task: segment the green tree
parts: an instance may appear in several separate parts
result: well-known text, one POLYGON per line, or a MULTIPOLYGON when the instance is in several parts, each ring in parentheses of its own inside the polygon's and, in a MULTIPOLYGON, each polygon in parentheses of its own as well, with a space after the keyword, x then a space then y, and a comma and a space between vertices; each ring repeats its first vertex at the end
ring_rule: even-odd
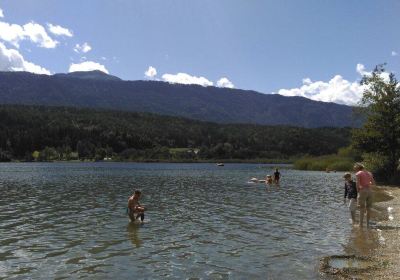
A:
POLYGON ((398 175, 398 167, 400 155, 400 84, 392 73, 388 75, 385 71, 384 65, 378 65, 371 74, 364 76, 361 82, 364 87, 363 96, 361 102, 361 109, 365 114, 366 120, 362 128, 358 129, 353 132, 353 146, 365 153, 364 159, 370 158, 379 158, 380 162, 379 166, 374 166, 375 170, 381 178, 384 176, 386 181, 393 181, 398 175))
POLYGON ((59 159, 59 155, 57 151, 54 147, 48 147, 46 146, 39 154, 39 159, 42 161, 48 161, 57 160, 59 159))
POLYGON ((39 151, 35 150, 32 154, 32 158, 36 161, 39 159, 40 153, 39 151))

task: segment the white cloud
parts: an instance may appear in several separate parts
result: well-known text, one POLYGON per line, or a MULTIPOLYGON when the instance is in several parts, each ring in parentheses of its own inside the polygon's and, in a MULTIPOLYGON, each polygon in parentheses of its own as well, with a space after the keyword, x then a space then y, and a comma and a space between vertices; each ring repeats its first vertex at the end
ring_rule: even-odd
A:
POLYGON ((3 18, 4 16, 3 10, 0 8, 0 18, 3 18))
POLYGON ((145 76, 148 78, 153 78, 157 75, 157 71, 155 67, 149 66, 148 70, 144 72, 145 76))
POLYGON ((86 42, 81 45, 80 44, 76 44, 74 48, 74 51, 78 53, 86 53, 88 52, 93 48, 86 42))
POLYGON ((0 71, 26 71, 39 74, 45 74, 50 75, 50 71, 46 69, 31 62, 25 60, 23 56, 15 49, 7 49, 5 45, 0 42, 0 71))
POLYGON ((398 56, 398 53, 396 51, 392 51, 391 54, 393 56, 398 56))
POLYGON ((99 70, 103 72, 108 74, 109 73, 105 66, 96 62, 90 61, 85 61, 85 62, 74 64, 76 63, 72 63, 69 68, 69 72, 82 71, 90 71, 99 70))
POLYGON ((16 47, 19 47, 19 42, 25 38, 25 32, 22 26, 15 24, 11 24, 4 22, 0 21, 0 39, 2 40, 10 43, 16 47))
POLYGON ((359 73, 362 76, 367 76, 371 75, 371 72, 369 72, 365 71, 365 66, 362 64, 358 63, 356 66, 356 70, 358 74, 359 73))
POLYGON ((47 33, 42 25, 32 22, 26 24, 22 26, 15 24, 10 24, 6 22, 0 22, 0 39, 10 43, 16 47, 19 47, 19 42, 23 40, 29 40, 41 47, 46 48, 54 48, 57 46, 58 42, 52 39, 47 33))
POLYGON ((73 32, 66 28, 62 27, 59 25, 54 25, 50 23, 48 23, 47 26, 49 31, 55 35, 60 36, 64 36, 71 37, 73 36, 73 32))
POLYGON ((207 79, 203 77, 199 77, 188 75, 190 74, 182 73, 181 73, 174 74, 166 74, 162 75, 162 79, 167 82, 171 83, 184 84, 195 84, 203 86, 213 86, 213 82, 212 82, 207 79))
POLYGON ((280 89, 277 93, 286 96, 300 96, 308 98, 314 100, 318 101, 331 102, 343 104, 352 105, 357 104, 361 98, 363 93, 364 87, 360 85, 357 81, 353 82, 346 81, 341 75, 336 75, 328 82, 319 81, 313 82, 309 79, 303 79, 303 84, 300 88, 284 89, 280 89))
MULTIPOLYGON (((313 82, 309 77, 302 80, 303 84, 300 88, 284 89, 280 89, 277 93, 286 96, 302 96, 317 101, 332 102, 341 104, 354 105, 358 103, 362 97, 365 86, 359 84, 359 81, 352 82, 344 79, 341 75, 335 75, 329 82, 317 81, 313 82)), ((364 65, 360 63, 356 65, 356 72, 361 76, 368 76, 372 75, 372 72, 367 71, 364 65)), ((389 72, 383 72, 380 76, 385 81, 389 81, 389 72)))
POLYGON ((230 88, 234 88, 234 84, 227 78, 226 77, 222 77, 222 78, 218 80, 216 84, 218 86, 216 87, 230 88))
POLYGON ((34 22, 26 23, 23 27, 25 32, 25 36, 27 37, 33 42, 44 48, 54 48, 57 46, 58 42, 50 37, 43 26, 34 22))

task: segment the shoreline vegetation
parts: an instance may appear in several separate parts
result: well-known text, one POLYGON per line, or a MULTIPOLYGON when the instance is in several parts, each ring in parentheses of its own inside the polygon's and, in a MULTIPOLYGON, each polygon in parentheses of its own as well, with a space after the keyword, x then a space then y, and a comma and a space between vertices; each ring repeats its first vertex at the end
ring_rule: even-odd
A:
POLYGON ((295 169, 301 170, 320 171, 351 171, 355 162, 361 161, 362 157, 359 151, 355 150, 353 147, 349 146, 348 147, 340 148, 336 154, 326 155, 315 157, 305 157, 295 160, 293 164, 295 169))
POLYGON ((347 171, 352 170, 355 161, 353 158, 337 156, 338 155, 326 155, 328 156, 312 157, 307 157, 294 161, 294 168, 299 170, 320 171, 327 171, 325 172, 334 171, 347 171))
POLYGON ((228 164, 230 163, 235 164, 246 163, 253 164, 288 165, 293 166, 294 160, 290 159, 286 160, 278 159, 279 160, 269 159, 255 159, 243 160, 229 159, 223 160, 225 159, 199 160, 163 160, 157 159, 119 160, 110 159, 106 160, 94 160, 88 159, 82 160, 77 159, 73 160, 48 160, 36 161, 32 160, 28 161, 24 160, 12 160, 6 162, 13 163, 41 163, 39 162, 48 163, 57 163, 61 162, 72 163, 83 163, 87 162, 91 163, 98 162, 123 163, 216 163, 214 164, 221 163, 228 164))

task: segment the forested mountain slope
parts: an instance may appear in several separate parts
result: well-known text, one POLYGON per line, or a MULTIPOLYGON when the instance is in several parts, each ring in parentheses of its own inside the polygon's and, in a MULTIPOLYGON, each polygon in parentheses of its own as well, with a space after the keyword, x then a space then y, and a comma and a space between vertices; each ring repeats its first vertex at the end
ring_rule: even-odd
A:
POLYGON ((56 74, 51 76, 20 72, 0 72, 0 104, 16 104, 58 106, 67 106, 93 108, 101 108, 137 112, 149 112, 163 115, 178 116, 192 119, 222 123, 233 123, 275 125, 287 125, 305 127, 336 127, 357 126, 358 122, 354 122, 352 116, 352 107, 331 103, 318 102, 300 97, 286 97, 275 94, 262 94, 257 92, 244 90, 190 85, 171 84, 157 81, 125 81, 98 71, 91 72, 78 72, 67 74, 56 74))

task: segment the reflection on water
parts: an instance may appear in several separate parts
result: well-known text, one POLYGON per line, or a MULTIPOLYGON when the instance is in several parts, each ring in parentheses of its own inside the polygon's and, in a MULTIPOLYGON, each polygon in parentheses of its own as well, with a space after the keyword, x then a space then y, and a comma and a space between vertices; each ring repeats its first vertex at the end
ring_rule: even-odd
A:
MULTIPOLYGON (((188 278, 221 279, 318 279, 318 261, 323 255, 340 254, 350 235, 369 233, 355 232, 348 223, 348 209, 342 204, 343 188, 342 173, 304 172, 281 168, 282 179, 279 186, 247 183, 251 177, 264 178, 267 173, 271 173, 275 166, 252 164, 226 164, 222 169, 212 164, 149 164, 127 163, 40 163, 22 164, 0 164, 0 278, 11 278, 17 275, 32 279, 77 278, 81 277, 131 279, 134 274, 136 279, 184 279, 188 278), (129 196, 135 188, 140 188, 143 194, 142 201, 148 207, 144 225, 130 223, 126 213, 126 204, 129 196)), ((360 240, 374 240, 373 236, 359 236, 360 240)), ((360 243, 358 250, 363 250, 360 243)))
POLYGON ((138 223, 134 222, 129 222, 127 228, 128 236, 131 241, 133 246, 137 248, 141 247, 142 243, 142 241, 139 236, 139 232, 140 228, 142 225, 138 223))
POLYGON ((361 228, 357 226, 352 228, 349 237, 349 241, 347 246, 345 250, 348 255, 353 255, 364 256, 373 255, 374 250, 378 249, 381 244, 382 240, 380 239, 381 235, 380 234, 380 230, 372 229, 361 228))
POLYGON ((363 269, 371 267, 371 262, 369 261, 365 261, 354 258, 334 258, 329 261, 329 264, 331 267, 341 269, 346 268, 363 269))

